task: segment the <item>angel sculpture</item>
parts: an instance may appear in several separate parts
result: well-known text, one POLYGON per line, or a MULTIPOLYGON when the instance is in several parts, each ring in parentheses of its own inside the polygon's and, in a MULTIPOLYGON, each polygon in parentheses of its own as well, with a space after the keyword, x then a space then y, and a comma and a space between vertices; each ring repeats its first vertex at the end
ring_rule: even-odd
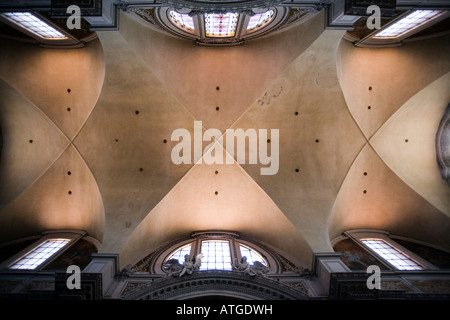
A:
POLYGON ((245 257, 244 255, 239 263, 238 263, 236 258, 233 263, 231 268, 235 271, 243 272, 248 274, 253 277, 257 275, 261 276, 266 277, 266 274, 270 269, 260 262, 259 261, 255 261, 252 265, 248 264, 246 255, 245 257))
POLYGON ((201 264, 201 260, 204 256, 200 253, 192 260, 190 259, 190 255, 188 254, 185 255, 185 260, 182 265, 181 265, 177 259, 171 259, 163 263, 163 269, 169 272, 167 276, 177 276, 182 277, 185 273, 190 274, 199 269, 201 264))

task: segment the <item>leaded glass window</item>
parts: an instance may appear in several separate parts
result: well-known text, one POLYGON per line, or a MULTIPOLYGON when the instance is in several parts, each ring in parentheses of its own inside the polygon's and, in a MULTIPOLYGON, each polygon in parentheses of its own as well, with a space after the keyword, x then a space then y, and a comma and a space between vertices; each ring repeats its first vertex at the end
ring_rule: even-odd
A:
POLYGON ((206 36, 211 37, 233 37, 235 34, 237 23, 238 17, 238 13, 227 12, 229 13, 209 13, 205 14, 205 22, 206 36))

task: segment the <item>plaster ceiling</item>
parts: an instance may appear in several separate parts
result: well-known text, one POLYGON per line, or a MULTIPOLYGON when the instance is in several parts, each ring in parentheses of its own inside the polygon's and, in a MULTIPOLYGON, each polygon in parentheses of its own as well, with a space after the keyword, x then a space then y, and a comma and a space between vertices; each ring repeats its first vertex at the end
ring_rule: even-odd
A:
POLYGON ((351 228, 378 228, 450 249, 450 189, 440 176, 435 157, 434 140, 439 122, 450 100, 450 62, 448 58, 450 37, 446 36, 384 49, 357 48, 342 38, 344 31, 323 30, 323 12, 294 28, 236 47, 217 48, 203 47, 153 31, 121 12, 120 30, 97 32, 99 38, 78 49, 48 49, 4 39, 0 47, 0 122, 3 138, 0 168, 0 242, 4 243, 51 229, 82 229, 101 242, 100 253, 120 253, 120 266, 135 262, 162 244, 198 230, 214 229, 233 230, 271 245, 300 265, 311 266, 313 252, 333 252, 330 240, 351 228), (172 131, 179 128, 187 129, 193 135, 194 120, 202 121, 204 129, 279 129, 279 169, 276 175, 260 175, 261 164, 173 164, 170 152, 177 142, 171 140, 172 131))

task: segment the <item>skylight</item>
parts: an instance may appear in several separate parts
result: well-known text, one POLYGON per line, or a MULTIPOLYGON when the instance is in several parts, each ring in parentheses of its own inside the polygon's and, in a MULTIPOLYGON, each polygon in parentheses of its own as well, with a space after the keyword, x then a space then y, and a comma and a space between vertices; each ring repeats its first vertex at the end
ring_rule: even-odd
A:
POLYGON ((194 25, 194 21, 192 17, 187 14, 180 14, 173 10, 171 10, 169 14, 171 21, 180 28, 189 32, 194 33, 195 29, 194 25))
POLYGON ((250 19, 247 28, 247 32, 251 32, 255 31, 271 21, 274 16, 274 10, 270 10, 263 13, 253 15, 250 19))
POLYGON ((423 270, 424 268, 415 262, 400 251, 395 248, 386 242, 380 239, 362 239, 361 241, 372 250, 392 265, 399 270, 423 270))
POLYGON ((205 21, 206 37, 233 37, 235 34, 237 23, 238 17, 238 13, 227 12, 229 13, 205 13, 205 21))
POLYGON ((445 12, 441 10, 416 10, 405 17, 394 23, 383 30, 377 33, 373 38, 394 38, 399 37, 408 32, 439 16, 445 12))
POLYGON ((50 239, 42 243, 27 254, 18 261, 8 268, 13 269, 26 269, 31 270, 35 269, 39 266, 54 254, 67 245, 70 240, 68 239, 50 239))
POLYGON ((9 12, 0 14, 4 17, 17 25, 22 27, 41 38, 45 39, 56 40, 67 39, 67 37, 56 29, 34 15, 28 12, 9 12))
POLYGON ((201 252, 203 256, 201 263, 200 270, 232 270, 231 259, 230 246, 228 241, 224 240, 206 240, 202 241, 201 248, 201 252))

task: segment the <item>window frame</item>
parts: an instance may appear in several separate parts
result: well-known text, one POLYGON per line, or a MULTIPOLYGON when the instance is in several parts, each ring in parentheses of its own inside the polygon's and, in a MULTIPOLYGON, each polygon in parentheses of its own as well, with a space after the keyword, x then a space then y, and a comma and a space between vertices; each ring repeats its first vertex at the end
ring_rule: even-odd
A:
POLYGON ((389 269, 398 272, 419 272, 433 270, 438 270, 440 269, 429 262, 417 255, 393 240, 390 236, 389 232, 382 230, 358 229, 344 231, 344 235, 348 237, 354 241, 389 269), (423 270, 402 270, 398 268, 369 247, 361 240, 368 240, 366 239, 382 240, 395 249, 399 251, 408 258, 423 268, 423 270))
MULTIPOLYGON (((187 30, 173 21, 170 16, 170 12, 174 11, 179 14, 191 14, 191 9, 182 9, 171 6, 163 6, 154 8, 154 12, 151 16, 146 12, 137 10, 130 15, 133 19, 142 23, 151 28, 155 28, 155 25, 159 25, 164 30, 177 37, 192 40, 197 44, 206 45, 240 44, 247 40, 251 40, 265 35, 277 29, 289 20, 290 14, 290 8, 282 6, 271 6, 267 8, 257 10, 253 9, 254 14, 264 13, 267 11, 273 11, 273 16, 268 22, 257 28, 246 32, 251 16, 243 12, 230 9, 229 12, 238 14, 235 31, 233 36, 206 36, 206 13, 215 13, 212 11, 206 11, 192 12, 194 28, 193 32, 187 30)), ((306 13, 305 18, 309 15, 313 15, 314 11, 306 13)))
POLYGON ((43 232, 40 238, 36 241, 27 247, 6 260, 0 264, 0 270, 8 270, 12 272, 34 272, 45 269, 45 267, 60 256, 70 248, 73 244, 87 234, 83 231, 73 230, 60 230, 58 231, 49 231, 43 232), (34 269, 11 269, 10 267, 19 261, 43 243, 48 240, 52 240, 53 239, 68 239, 69 241, 66 245, 61 248, 49 257, 43 262, 34 269))
POLYGON ((29 10, 24 9, 19 11, 6 11, 1 13, 7 13, 18 12, 27 13, 32 15, 36 18, 49 26, 65 36, 65 38, 45 38, 30 30, 23 25, 5 16, 0 14, 0 21, 17 30, 23 33, 28 36, 35 41, 46 47, 60 47, 75 48, 82 47, 83 45, 80 40, 75 37, 53 22, 45 17, 37 11, 29 10))
MULTIPOLYGON (((265 249, 262 245, 248 239, 240 237, 238 233, 227 231, 201 231, 192 233, 188 239, 173 242, 160 253, 154 264, 157 267, 151 268, 158 274, 167 274, 168 272, 163 267, 163 263, 169 259, 176 251, 190 244, 191 248, 190 254, 191 258, 196 256, 200 253, 202 241, 214 240, 229 241, 231 260, 232 265, 235 260, 239 262, 241 261, 242 257, 239 246, 242 245, 258 253, 270 269, 268 273, 273 274, 278 273, 280 268, 279 264, 269 251, 265 249)), ((211 269, 207 270, 201 270, 201 272, 208 271, 214 271, 233 272, 228 270, 215 269, 211 269)))

